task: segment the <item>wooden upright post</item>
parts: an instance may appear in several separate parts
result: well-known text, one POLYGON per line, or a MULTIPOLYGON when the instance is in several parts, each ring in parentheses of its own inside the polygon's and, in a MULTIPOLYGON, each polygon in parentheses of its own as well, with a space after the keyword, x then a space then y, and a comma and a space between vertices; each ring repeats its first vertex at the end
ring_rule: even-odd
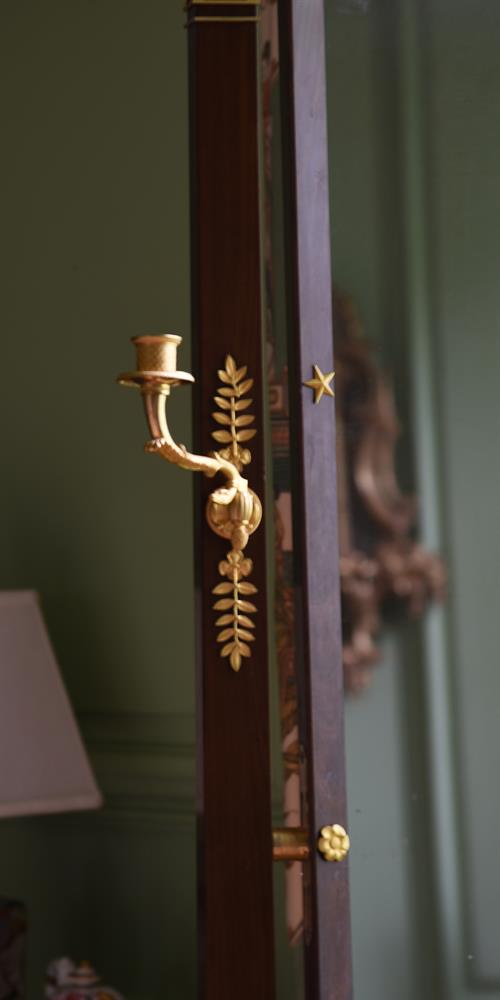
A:
MULTIPOLYGON (((212 588, 219 582, 218 565, 231 547, 209 529, 204 520, 204 504, 209 485, 202 482, 197 504, 195 548, 199 646, 197 686, 198 738, 198 867, 200 930, 200 996, 205 1000, 272 1000, 275 994, 274 973, 271 812, 266 605, 266 562, 265 529, 263 525, 252 536, 245 552, 253 561, 252 580, 259 589, 253 600, 258 610, 251 658, 244 659, 238 673, 219 654, 212 588)), ((258 119, 260 98, 258 82, 257 5, 243 0, 234 3, 201 1, 188 4, 191 174, 193 367, 197 382, 194 427, 199 449, 205 452, 221 446, 214 441, 213 400, 219 382, 217 374, 229 353, 254 381, 251 393, 258 434, 251 441, 252 460, 243 473, 260 497, 264 497, 264 458, 260 264, 258 119)))
POLYGON ((300 611, 298 645, 302 667, 302 694, 304 701, 304 738, 307 761, 307 823, 311 848, 309 928, 305 937, 307 1000, 350 1000, 352 993, 348 861, 326 862, 317 851, 317 839, 322 826, 336 824, 346 827, 346 800, 343 717, 344 712, 338 546, 335 427, 334 399, 325 394, 317 404, 312 390, 303 384, 313 378, 313 364, 326 374, 334 371, 332 328, 332 286, 330 244, 324 24, 324 0, 279 0, 280 34, 280 70, 284 109, 285 216, 287 224, 290 381, 289 385, 294 482, 294 503, 296 507, 294 550, 297 555, 296 586, 300 611))

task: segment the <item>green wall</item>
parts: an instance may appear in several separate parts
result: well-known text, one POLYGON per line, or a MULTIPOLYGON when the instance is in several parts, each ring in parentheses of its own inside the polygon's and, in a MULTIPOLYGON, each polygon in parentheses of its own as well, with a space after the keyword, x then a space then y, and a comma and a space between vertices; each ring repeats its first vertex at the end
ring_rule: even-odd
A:
MULTIPOLYGON (((47 959, 65 952, 90 959, 131 998, 182 997, 193 994, 195 913, 194 874, 192 544, 190 480, 141 452, 147 433, 138 396, 114 386, 115 375, 132 364, 131 335, 167 329, 189 334, 188 158, 187 143, 187 58, 182 3, 73 0, 0 5, 2 160, 2 462, 0 586, 38 588, 63 674, 86 736, 107 803, 103 814, 2 823, 0 830, 0 892, 25 899, 30 909, 29 997, 40 996, 47 959)), ((180 439, 189 440, 189 395, 173 403, 180 439)), ((189 368, 189 339, 181 358, 189 368)))
MULTIPOLYGON (((195 989, 194 776, 191 481, 141 453, 146 434, 137 397, 114 387, 114 375, 131 364, 130 336, 167 329, 185 334, 184 365, 190 365, 186 47, 181 3, 27 1, 0 7, 0 61, 3 134, 2 192, 3 465, 0 586, 39 589, 51 635, 107 801, 101 814, 3 822, 0 828, 0 892, 26 899, 30 910, 29 997, 39 995, 46 961, 63 952, 90 959, 133 1000, 189 1000, 195 989)), ((471 1000, 500 996, 498 949, 500 799, 493 783, 500 767, 499 678, 495 620, 499 548, 494 516, 500 505, 497 448, 498 430, 500 201, 498 197, 500 9, 492 0, 375 0, 370 4, 327 3, 334 265, 337 283, 355 296, 367 331, 392 373, 405 435, 400 457, 402 480, 420 491, 424 539, 445 553, 451 572, 450 600, 421 624, 394 624, 383 634, 383 658, 368 692, 346 706, 356 1000, 471 1000)), ((188 392, 173 402, 179 438, 190 440, 188 392)), ((281 996, 292 999, 293 963, 280 960, 281 996)))

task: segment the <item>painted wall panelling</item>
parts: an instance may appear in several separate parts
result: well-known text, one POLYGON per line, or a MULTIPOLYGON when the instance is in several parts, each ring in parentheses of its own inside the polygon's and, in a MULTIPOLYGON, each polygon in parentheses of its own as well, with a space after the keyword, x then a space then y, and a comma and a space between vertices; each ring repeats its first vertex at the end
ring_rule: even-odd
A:
MULTIPOLYGON (((0 586, 37 588, 68 689, 82 723, 108 803, 102 814, 0 824, 0 891, 26 899, 29 909, 28 996, 40 997, 46 961, 61 952, 89 958, 133 1000, 194 996, 195 915, 192 735, 186 738, 183 720, 193 712, 192 525, 189 517, 191 481, 141 453, 146 434, 136 399, 115 387, 113 378, 127 363, 131 335, 167 329, 189 332, 189 272, 187 55, 182 4, 115 2, 70 4, 51 0, 0 7, 0 98, 3 127, 0 315, 4 380, 0 397, 3 482, 0 500, 0 586), (177 517, 175 533, 164 528, 172 513, 177 517)), ((191 439, 188 394, 173 402, 173 421, 181 439, 191 439)), ((189 336, 183 358, 189 367, 189 336)))

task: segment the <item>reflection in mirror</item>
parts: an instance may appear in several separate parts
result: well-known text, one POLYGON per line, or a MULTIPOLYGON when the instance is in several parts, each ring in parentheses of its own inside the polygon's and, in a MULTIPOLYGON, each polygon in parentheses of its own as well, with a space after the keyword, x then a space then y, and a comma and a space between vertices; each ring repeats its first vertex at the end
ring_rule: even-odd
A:
POLYGON ((371 669, 381 656, 375 640, 380 630, 382 618, 402 604, 413 618, 421 615, 430 600, 443 600, 445 589, 445 572, 442 560, 425 549, 413 536, 418 504, 416 497, 401 493, 396 470, 396 446, 400 433, 393 393, 389 381, 375 361, 373 349, 364 335, 355 305, 351 299, 337 290, 334 297, 337 435, 337 461, 341 584, 344 638, 343 655, 346 691, 353 692, 363 691, 371 676, 371 669))
MULTIPOLYGON (((377 1000, 471 1000, 483 991, 500 998, 497 931, 500 902, 500 876, 490 862, 500 835, 500 800, 484 777, 500 765, 498 653, 495 624, 499 610, 497 577, 500 555, 495 527, 500 501, 499 461, 495 450, 500 424, 498 397, 500 213, 497 179, 500 152, 499 75, 496 41, 500 33, 500 9, 492 3, 336 0, 326 3, 334 276, 338 290, 335 307, 338 456, 347 689, 364 689, 363 699, 347 699, 347 757, 349 785, 355 997, 377 1000), (376 684, 365 685, 377 660, 376 684)), ((274 250, 267 278, 271 397, 276 500, 276 610, 281 649, 283 748, 297 721, 292 652, 285 638, 292 629, 293 601, 287 569, 291 564, 291 498, 286 478, 287 432, 286 366, 280 247, 278 67, 276 59, 265 79, 267 182, 273 189, 265 207, 274 250)), ((298 766, 288 779, 290 792, 298 783, 298 766)))
MULTIPOLYGON (((500 797, 491 776, 500 766, 498 638, 500 542, 496 524, 500 500, 499 430, 500 200, 497 187, 500 149, 500 7, 488 0, 374 0, 367 4, 326 0, 334 275, 337 285, 351 294, 382 370, 389 374, 402 433, 396 449, 396 470, 402 493, 418 496, 419 539, 429 552, 441 553, 448 571, 448 596, 443 606, 432 605, 419 620, 390 617, 379 634, 376 679, 359 699, 346 699, 346 720, 355 996, 372 1000, 469 1000, 482 996, 500 998, 498 927, 500 912, 500 874, 496 860, 500 830, 500 797)), ((345 433, 357 434, 355 414, 345 413, 345 433)))

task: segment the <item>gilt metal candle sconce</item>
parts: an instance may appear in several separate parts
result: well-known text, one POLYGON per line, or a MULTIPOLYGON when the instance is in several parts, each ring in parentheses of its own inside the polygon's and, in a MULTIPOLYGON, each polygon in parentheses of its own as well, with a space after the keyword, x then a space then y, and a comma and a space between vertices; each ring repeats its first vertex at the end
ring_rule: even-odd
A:
POLYGON ((261 501, 241 475, 241 469, 251 461, 251 451, 245 446, 257 432, 251 426, 255 416, 244 412, 253 401, 245 397, 253 385, 245 366, 238 368, 231 355, 226 356, 225 367, 217 373, 222 384, 214 400, 219 409, 212 415, 219 427, 213 431, 213 438, 226 447, 207 455, 192 454, 182 445, 175 442, 168 427, 166 405, 172 387, 195 382, 192 374, 177 370, 177 350, 183 340, 179 336, 167 334, 132 338, 136 351, 136 371, 119 375, 119 384, 140 389, 151 438, 144 447, 147 452, 159 455, 171 463, 187 470, 202 472, 210 478, 221 472, 226 478, 227 484, 211 492, 207 501, 206 516, 208 524, 217 535, 230 541, 231 549, 219 564, 219 574, 226 579, 212 588, 216 599, 213 609, 222 613, 214 623, 219 630, 217 641, 222 644, 221 656, 228 659, 233 671, 239 671, 244 657, 250 657, 255 624, 249 616, 258 610, 248 598, 258 591, 248 579, 252 571, 252 561, 243 555, 249 537, 259 526, 262 515, 261 501))

